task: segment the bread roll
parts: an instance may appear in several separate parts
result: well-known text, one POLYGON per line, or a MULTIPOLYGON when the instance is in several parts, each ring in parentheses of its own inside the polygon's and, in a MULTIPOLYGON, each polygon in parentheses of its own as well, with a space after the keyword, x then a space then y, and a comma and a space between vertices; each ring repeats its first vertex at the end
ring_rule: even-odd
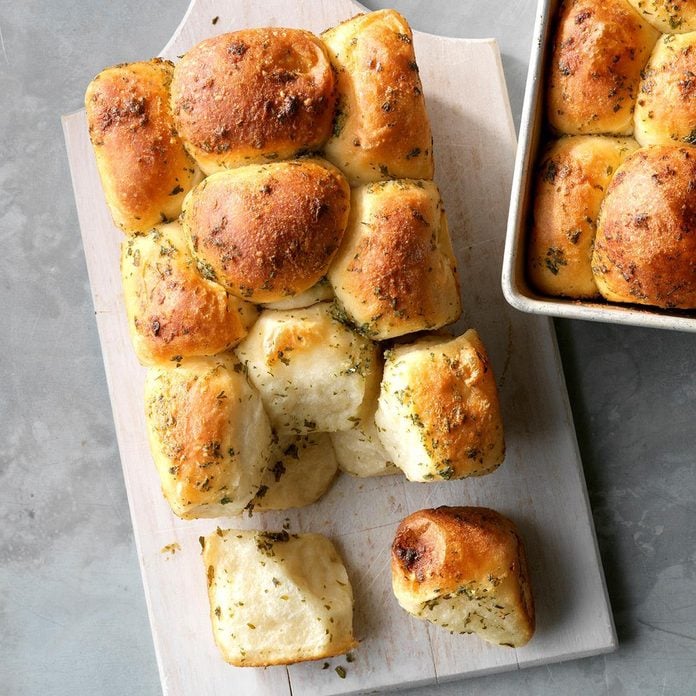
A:
POLYGON ((321 160, 299 160, 265 165, 253 165, 211 175, 192 191, 185 201, 182 220, 194 254, 207 277, 220 283, 237 296, 255 302, 274 302, 307 291, 324 276, 339 246, 347 223, 349 208, 349 188, 342 174, 328 163, 321 160))
POLYGON ((206 174, 250 163, 290 158, 302 151, 319 150, 330 135, 335 105, 335 77, 324 46, 319 39, 307 31, 279 28, 255 28, 219 35, 200 42, 185 54, 176 66, 172 83, 172 108, 177 128, 189 151, 206 174))
POLYGON ((444 207, 438 190, 433 182, 398 180, 371 184, 353 190, 351 196, 351 212, 344 240, 328 275, 335 293, 350 320, 367 335, 379 340, 427 329, 439 328, 456 320, 462 314, 457 273, 444 207))
POLYGON ((333 317, 330 303, 319 303, 308 308, 288 311, 268 310, 263 313, 246 338, 236 349, 237 354, 248 370, 249 378, 259 391, 274 428, 281 434, 299 434, 309 432, 331 432, 351 428, 366 395, 380 379, 379 356, 375 344, 348 328, 333 317))
POLYGON ((201 538, 214 638, 225 660, 236 666, 264 666, 293 663, 330 657, 345 653, 357 645, 352 629, 353 593, 343 562, 331 541, 319 534, 290 534, 286 531, 270 532, 218 528, 216 532, 201 538))
POLYGON ((644 19, 664 34, 696 31, 696 3, 692 0, 627 0, 641 14, 644 19))
POLYGON ((262 511, 271 510, 283 510, 306 506, 316 501, 328 490, 336 475, 338 466, 329 435, 325 433, 312 433, 307 435, 297 436, 280 436, 272 449, 269 462, 264 473, 262 484, 253 501, 254 510, 262 511))
POLYGON ((696 145, 696 31, 688 34, 663 36, 656 44, 649 62, 644 70, 635 112, 635 137, 642 146, 658 144, 674 144, 681 141, 696 145))
POLYGON ((537 290, 545 294, 575 298, 593 298, 599 295, 592 271, 591 261, 597 217, 604 194, 615 171, 627 155, 639 146, 632 139, 595 136, 572 136, 561 138, 550 145, 542 159, 537 178, 533 222, 529 240, 527 257, 529 278, 537 290))
POLYGON ((412 32, 406 20, 394 10, 382 10, 357 16, 325 32, 322 36, 337 74, 339 100, 332 135, 325 147, 326 157, 345 172, 352 186, 392 178, 433 179, 432 137, 413 47, 412 32))
POLYGON ((488 642, 511 647, 521 647, 531 639, 535 628, 534 606, 523 543, 513 523, 494 510, 477 507, 441 507, 419 511, 405 518, 398 527, 392 547, 391 562, 393 591, 400 605, 408 612, 454 633, 475 633, 488 642))
POLYGON ((559 22, 555 37, 548 81, 548 118, 552 127, 564 134, 603 134, 628 135, 633 131, 633 116, 641 70, 646 62, 659 34, 623 0, 566 0, 559 7, 559 22))
POLYGON ((230 355, 222 354, 214 357, 186 359, 167 368, 149 369, 145 385, 145 411, 151 450, 160 478, 163 492, 175 514, 185 519, 226 516, 239 513, 249 504, 259 488, 271 446, 271 429, 258 395, 245 379, 242 366, 230 355))
POLYGON ((424 338, 407 345, 399 345, 385 354, 384 374, 375 419, 381 441, 390 457, 411 481, 447 480, 487 474, 497 468, 504 459, 503 429, 495 380, 484 346, 475 330, 471 329, 457 338, 438 336, 424 338))
POLYGON ((87 89, 85 103, 89 133, 106 199, 115 224, 128 234, 148 231, 156 224, 174 219, 179 215, 184 196, 200 178, 200 173, 175 132, 169 104, 169 88, 174 66, 168 61, 157 58, 149 61, 118 65, 104 70, 96 76, 87 89))
POLYGON ((332 300, 334 296, 333 290, 327 277, 323 277, 317 283, 307 290, 299 294, 287 297, 278 301, 265 304, 263 308, 272 309, 283 310, 305 308, 322 301, 332 300))
POLYGON ((257 315, 256 307, 232 295, 219 285, 202 277, 190 252, 178 222, 158 226, 148 235, 131 237, 122 243, 121 265, 124 299, 133 346, 140 362, 145 365, 169 365, 174 358, 216 354, 234 346, 244 337, 257 315))
POLYGON ((639 150, 625 160, 610 185, 600 213, 592 263, 597 284, 602 295, 608 300, 651 305, 664 308, 696 309, 696 148, 687 146, 654 146, 639 150))

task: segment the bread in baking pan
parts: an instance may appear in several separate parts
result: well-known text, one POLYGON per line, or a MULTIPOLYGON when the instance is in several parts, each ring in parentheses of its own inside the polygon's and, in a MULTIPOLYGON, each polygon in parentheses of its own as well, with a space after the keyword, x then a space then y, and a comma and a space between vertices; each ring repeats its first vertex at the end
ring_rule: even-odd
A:
POLYGON ((661 32, 666 34, 670 34, 696 31, 696 3, 692 0, 627 0, 644 19, 661 32))
POLYGON ((267 463, 272 442, 271 429, 258 394, 245 378, 243 368, 231 354, 221 354, 213 357, 185 359, 166 368, 150 368, 145 381, 145 412, 151 451, 160 477, 163 492, 174 513, 184 519, 227 516, 239 513, 248 505, 257 492, 267 463))
POLYGON ((245 336, 258 314, 256 306, 240 299, 228 292, 220 285, 202 277, 190 252, 179 223, 160 224, 147 235, 132 236, 122 242, 121 269, 124 300, 132 342, 137 356, 143 365, 170 365, 174 358, 217 354, 234 346, 245 336))
POLYGON ((289 296, 277 301, 264 304, 262 308, 283 310, 304 308, 323 301, 328 301, 334 299, 334 295, 333 290, 327 277, 325 276, 320 279, 317 283, 304 292, 295 295, 289 296))
POLYGON ((357 16, 323 33, 321 37, 329 49, 330 58, 337 72, 338 104, 331 137, 325 147, 325 156, 344 171, 352 186, 392 178, 433 179, 432 137, 414 51, 412 32, 406 20, 394 10, 382 10, 357 16))
POLYGON ((410 481, 427 481, 462 478, 490 473, 500 465, 504 458, 504 437, 496 383, 486 351, 476 331, 471 329, 459 337, 433 336, 422 338, 410 344, 398 345, 385 354, 384 374, 375 418, 380 438, 388 454, 410 481))
POLYGON ((323 277, 340 244, 348 220, 350 193, 345 177, 332 165, 319 159, 305 159, 261 165, 252 165, 213 174, 198 185, 184 201, 182 219, 193 253, 207 277, 220 283, 237 296, 255 302, 275 302, 306 291, 323 277))
POLYGON ((367 335, 380 340, 423 330, 439 328, 458 319, 462 312, 457 271, 444 208, 438 189, 432 181, 402 180, 372 183, 352 190, 349 222, 341 247, 328 273, 335 294, 350 320, 367 335))
POLYGON ((338 466, 330 438, 328 433, 311 433, 304 435, 287 435, 277 437, 271 452, 269 462, 265 470, 261 485, 252 503, 254 511, 281 510, 306 506, 316 501, 326 493, 334 479, 338 470, 338 466))
MULTIPOLYGON (((644 70, 635 112, 635 138, 643 146, 658 144, 674 144, 680 141, 696 145, 696 31, 691 33, 665 35, 658 40, 648 63, 644 70)), ((696 14, 696 2, 693 10, 696 14)))
POLYGON ((475 633, 488 642, 511 647, 522 647, 532 638, 535 628, 535 611, 524 546, 514 524, 496 511, 480 507, 441 507, 421 510, 410 515, 399 524, 392 546, 391 565, 393 591, 400 605, 408 612, 454 633, 475 633))
POLYGON ((597 284, 602 295, 608 300, 650 305, 665 308, 696 309, 696 147, 673 145, 643 148, 630 155, 614 175, 600 212, 592 264, 597 284))
POLYGON ((319 534, 291 534, 286 531, 273 532, 229 529, 219 530, 201 538, 214 638, 225 660, 236 666, 269 666, 332 657, 346 652, 357 645, 353 632, 353 593, 345 567, 339 554, 330 540, 319 534))
POLYGON ((633 115, 641 72, 659 35, 655 29, 637 14, 625 0, 565 0, 559 7, 559 22, 555 37, 548 78, 548 120, 553 129, 565 134, 601 134, 630 135, 633 130, 633 115))
POLYGON ((596 136, 566 136, 549 144, 538 168, 532 225, 527 249, 527 265, 529 280, 538 291, 550 295, 580 299, 599 297, 593 273, 591 260, 598 213, 609 182, 624 158, 639 146, 633 139, 596 136))
POLYGON ((259 391, 268 415, 278 433, 332 432, 351 428, 365 398, 380 377, 379 355, 375 344, 334 318, 331 303, 323 302, 304 309, 292 310, 265 310, 235 351, 248 371, 249 378, 259 391))
POLYGON ((319 150, 330 135, 335 108, 335 78, 325 47, 317 37, 307 31, 283 28, 253 28, 215 36, 197 44, 184 55, 175 67, 171 90, 171 101, 176 127, 186 146, 206 174, 245 164, 291 158, 300 152, 319 150))
POLYGON ((174 130, 169 103, 169 87, 174 69, 171 62, 157 58, 149 61, 118 65, 101 71, 89 85, 85 97, 86 113, 90 136, 106 200, 115 224, 128 234, 146 232, 159 223, 175 219, 179 215, 184 196, 200 178, 200 173, 174 130))

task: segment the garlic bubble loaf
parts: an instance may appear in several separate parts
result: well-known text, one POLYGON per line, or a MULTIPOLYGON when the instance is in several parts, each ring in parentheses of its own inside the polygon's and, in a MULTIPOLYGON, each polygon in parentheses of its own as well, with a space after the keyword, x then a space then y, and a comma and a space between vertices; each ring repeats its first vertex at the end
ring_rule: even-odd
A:
POLYGON ((526 267, 528 284, 539 293, 573 300, 641 305, 641 310, 665 314, 696 310, 696 259, 694 207, 696 124, 696 2, 689 0, 565 0, 559 5, 547 76, 546 113, 551 139, 540 152, 532 218, 527 237, 526 267))

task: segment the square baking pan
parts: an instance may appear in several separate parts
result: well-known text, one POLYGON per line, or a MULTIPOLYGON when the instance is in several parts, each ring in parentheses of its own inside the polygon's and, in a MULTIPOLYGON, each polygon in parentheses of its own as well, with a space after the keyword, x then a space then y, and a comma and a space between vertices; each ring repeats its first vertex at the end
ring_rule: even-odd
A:
POLYGON ((548 63, 559 0, 539 0, 526 86, 512 186, 502 273, 502 289, 507 302, 520 311, 566 318, 684 331, 696 332, 696 312, 660 309, 643 306, 614 304, 602 301, 580 300, 546 296, 536 292, 527 281, 525 264, 527 236, 531 218, 530 212, 534 193, 534 175, 539 148, 543 145, 545 114, 545 68, 548 63))

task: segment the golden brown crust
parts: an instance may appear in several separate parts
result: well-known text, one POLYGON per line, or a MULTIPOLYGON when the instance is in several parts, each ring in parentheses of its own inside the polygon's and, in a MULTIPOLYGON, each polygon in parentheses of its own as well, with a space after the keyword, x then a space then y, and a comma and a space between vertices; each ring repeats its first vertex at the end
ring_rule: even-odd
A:
POLYGON ((552 127, 565 134, 596 134, 609 133, 619 135, 631 134, 633 129, 633 113, 641 71, 659 34, 623 0, 609 0, 605 3, 594 0, 564 0, 559 9, 559 21, 554 43, 548 82, 548 118, 552 127))
POLYGON ((528 244, 527 263, 529 278, 536 289, 545 294, 575 298, 591 298, 599 295, 592 271, 591 261, 597 217, 604 194, 613 174, 627 155, 639 146, 631 139, 620 139, 598 136, 568 136, 551 143, 541 160, 537 176, 533 221, 528 244))
POLYGON ((254 302, 273 302, 306 291, 324 276, 340 244, 348 219, 350 190, 342 174, 326 161, 308 159, 263 165, 252 165, 211 175, 195 189, 184 204, 183 221, 193 252, 207 276, 218 281, 236 295, 254 302))
POLYGON ((243 339, 257 315, 256 307, 234 296, 219 285, 201 276, 187 246, 178 222, 159 226, 148 235, 133 237, 122 243, 121 268, 125 305, 134 348, 140 362, 145 365, 166 365, 177 357, 189 357, 215 354, 233 347, 243 339))
POLYGON ((681 141, 696 145, 696 32, 688 34, 665 36, 658 40, 649 62, 644 70, 635 112, 635 138, 643 146, 657 144, 674 144, 681 141))
POLYGON ((696 148, 687 146, 655 146, 639 150, 629 157, 619 169, 610 186, 600 212, 592 264, 598 286, 605 299, 651 305, 666 308, 696 309, 696 148))
POLYGON ((507 610, 518 615, 517 626, 522 629, 521 635, 515 635, 515 645, 527 643, 534 631, 535 615, 524 546, 514 524, 496 511, 480 507, 444 507, 425 509, 409 515, 399 524, 391 549, 391 566, 393 589, 399 601, 411 606, 441 598, 447 599, 466 592, 482 597, 502 587, 507 610))
POLYGON ((268 459, 271 442, 271 429, 258 395, 246 381, 243 368, 234 357, 228 354, 221 354, 213 357, 185 359, 167 368, 149 369, 145 386, 145 411, 151 450, 161 480, 163 492, 176 515, 185 519, 224 516, 238 513, 251 501, 258 490, 268 459))
POLYGON ((255 28, 224 34, 202 41, 185 54, 175 68, 172 86, 172 108, 178 130, 191 153, 207 174, 229 167, 292 157, 302 150, 314 151, 320 148, 330 135, 335 103, 335 78, 323 44, 309 32, 295 29, 273 28, 255 28))
POLYGON ((438 190, 433 182, 398 180, 371 184, 352 191, 350 220, 343 243, 329 273, 334 292, 352 321, 367 335, 376 339, 386 339, 422 330, 439 328, 458 319, 461 313, 461 307, 458 278, 444 207, 438 190))
POLYGON ((383 10, 355 17, 322 34, 338 76, 339 103, 332 136, 326 146, 326 157, 344 171, 352 185, 393 178, 433 179, 432 137, 413 47, 411 30, 405 19, 393 10, 383 10))
POLYGON ((184 197, 199 177, 198 170, 175 131, 169 104, 169 89, 174 65, 161 59, 154 59, 150 61, 119 65, 103 70, 88 86, 85 102, 89 132, 106 198, 115 223, 126 233, 146 232, 156 224, 177 218, 184 197))
POLYGON ((696 3, 692 0, 627 0, 645 20, 663 33, 680 33, 696 31, 696 3))

